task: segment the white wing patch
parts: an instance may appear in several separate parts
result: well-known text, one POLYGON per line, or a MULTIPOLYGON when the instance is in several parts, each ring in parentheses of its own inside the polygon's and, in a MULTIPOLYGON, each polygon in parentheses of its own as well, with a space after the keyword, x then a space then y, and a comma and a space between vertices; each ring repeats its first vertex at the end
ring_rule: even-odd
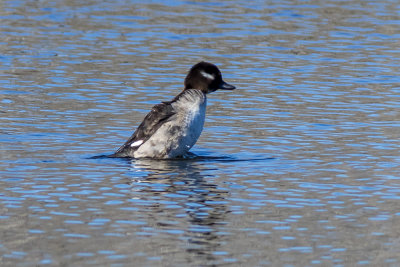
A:
POLYGON ((134 147, 140 146, 143 142, 143 140, 140 140, 136 141, 129 146, 134 147))
POLYGON ((215 79, 214 75, 207 73, 203 71, 200 71, 200 72, 204 77, 208 79, 213 80, 215 79))

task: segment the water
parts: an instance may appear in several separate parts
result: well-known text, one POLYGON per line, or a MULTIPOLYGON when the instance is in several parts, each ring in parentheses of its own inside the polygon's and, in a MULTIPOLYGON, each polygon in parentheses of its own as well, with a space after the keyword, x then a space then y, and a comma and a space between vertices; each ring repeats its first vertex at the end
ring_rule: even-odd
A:
POLYGON ((396 1, 231 1, 215 2, 153 1, 148 3, 125 1, 91 1, 84 3, 69 1, 16 1, 1 2, 0 57, 0 115, 0 266, 225 266, 351 266, 355 265, 396 266, 400 265, 400 211, 400 150, 398 112, 400 101, 398 11, 400 7, 396 1), (90 158, 114 152, 129 137, 153 104, 169 100, 182 89, 183 80, 189 68, 200 60, 207 60, 220 66, 225 80, 239 89, 228 92, 216 92, 210 95, 205 130, 193 150, 200 158, 167 161, 90 158))

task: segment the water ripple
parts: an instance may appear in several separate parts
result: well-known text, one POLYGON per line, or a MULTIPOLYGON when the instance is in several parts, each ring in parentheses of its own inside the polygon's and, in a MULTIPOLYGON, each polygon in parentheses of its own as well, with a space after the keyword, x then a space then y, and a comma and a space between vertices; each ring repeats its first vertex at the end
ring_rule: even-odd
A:
POLYGON ((400 151, 398 113, 399 100, 398 49, 398 5, 395 1, 309 2, 290 1, 262 2, 225 1, 220 3, 176 1, 140 3, 123 1, 110 1, 79 3, 64 1, 25 2, 19 0, 4 2, 0 11, 1 28, 0 105, 0 214, 1 228, 0 257, 3 266, 44 265, 152 265, 195 266, 244 265, 249 266, 274 265, 399 265, 398 229, 396 222, 398 215, 400 151), (154 104, 172 99, 181 89, 189 67, 199 60, 211 61, 221 68, 224 78, 239 89, 228 93, 216 92, 210 95, 205 128, 190 158, 176 160, 134 160, 107 157, 126 140, 154 104))

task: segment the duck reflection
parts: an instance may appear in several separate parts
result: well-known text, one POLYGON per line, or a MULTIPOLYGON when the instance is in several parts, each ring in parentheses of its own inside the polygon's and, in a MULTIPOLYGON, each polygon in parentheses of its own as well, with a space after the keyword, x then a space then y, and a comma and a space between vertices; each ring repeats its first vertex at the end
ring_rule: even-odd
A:
POLYGON ((222 243, 224 238, 221 234, 225 216, 228 213, 225 198, 228 192, 219 186, 210 182, 218 178, 213 175, 216 169, 206 162, 193 160, 158 160, 143 159, 131 161, 133 171, 138 175, 131 181, 133 197, 151 204, 141 211, 150 225, 157 231, 168 234, 164 246, 173 246, 181 252, 184 248, 187 252, 185 261, 190 262, 215 260, 214 253, 222 243))

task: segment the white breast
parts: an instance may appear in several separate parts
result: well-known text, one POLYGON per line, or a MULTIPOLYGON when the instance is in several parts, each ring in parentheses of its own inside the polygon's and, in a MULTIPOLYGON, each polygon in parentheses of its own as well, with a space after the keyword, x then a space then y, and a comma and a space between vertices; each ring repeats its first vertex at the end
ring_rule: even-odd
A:
POLYGON ((142 145, 134 152, 134 157, 138 158, 143 157, 166 158, 172 158, 186 154, 193 146, 200 136, 204 125, 207 100, 205 95, 199 90, 190 89, 185 91, 185 92, 177 101, 172 103, 172 105, 176 113, 170 120, 166 122, 155 132, 153 136, 142 145))
POLYGON ((204 101, 199 102, 189 107, 183 112, 187 112, 184 117, 184 121, 183 125, 185 125, 182 132, 183 134, 179 148, 175 153, 180 154, 181 152, 186 153, 197 141, 200 136, 203 129, 205 119, 206 109, 206 100, 204 97, 204 101))

